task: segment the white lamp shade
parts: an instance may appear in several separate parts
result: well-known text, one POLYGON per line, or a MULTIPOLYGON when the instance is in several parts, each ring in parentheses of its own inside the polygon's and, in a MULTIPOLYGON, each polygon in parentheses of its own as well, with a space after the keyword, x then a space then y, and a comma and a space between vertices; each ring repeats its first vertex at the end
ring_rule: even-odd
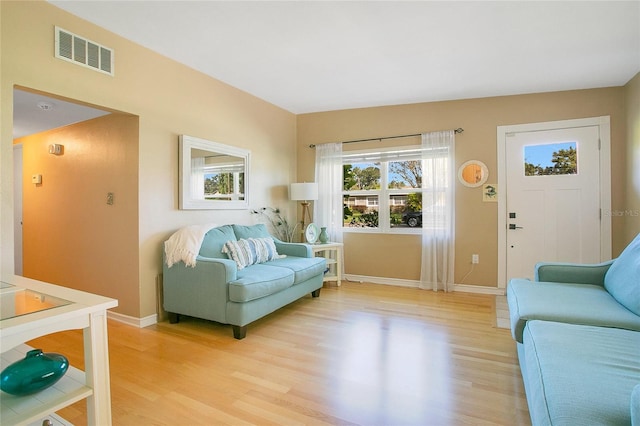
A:
POLYGON ((317 183, 311 183, 292 183, 290 186, 290 199, 298 201, 299 200, 307 201, 318 200, 318 187, 317 183))

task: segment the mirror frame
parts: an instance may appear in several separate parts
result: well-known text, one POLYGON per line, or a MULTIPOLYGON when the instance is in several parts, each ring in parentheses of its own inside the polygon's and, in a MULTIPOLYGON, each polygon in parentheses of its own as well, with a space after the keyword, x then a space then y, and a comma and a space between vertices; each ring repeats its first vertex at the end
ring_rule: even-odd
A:
POLYGON ((235 147, 187 135, 180 135, 179 142, 179 208, 183 210, 239 209, 249 209, 250 163, 250 151, 245 149, 235 147), (196 149, 229 155, 242 158, 244 163, 244 200, 207 200, 195 199, 190 196, 191 192, 191 149, 196 149))
POLYGON ((478 187, 483 185, 488 179, 489 174, 487 166, 482 162, 478 160, 469 160, 464 163, 459 167, 458 172, 458 179, 464 186, 472 188, 478 187), (474 183, 470 183, 464 180, 463 173, 465 168, 470 165, 479 166, 482 174, 479 181, 474 183))

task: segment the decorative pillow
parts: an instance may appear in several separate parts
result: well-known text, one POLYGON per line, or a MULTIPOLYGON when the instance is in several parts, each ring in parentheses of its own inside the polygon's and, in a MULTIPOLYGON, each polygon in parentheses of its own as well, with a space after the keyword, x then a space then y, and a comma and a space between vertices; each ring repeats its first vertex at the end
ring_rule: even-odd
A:
POLYGON ((232 226, 237 240, 243 239, 254 238, 266 238, 271 237, 270 233, 269 233, 265 224, 248 225, 241 225, 233 224, 232 226))
POLYGON ((235 261, 239 270, 254 264, 266 262, 275 259, 279 258, 273 239, 269 238, 247 238, 249 239, 231 240, 227 241, 222 248, 222 252, 227 254, 229 258, 235 261))
POLYGON ((257 256, 257 263, 262 263, 273 260, 278 258, 279 256, 277 252, 275 244, 273 239, 269 237, 270 238, 249 238, 248 241, 255 245, 255 249, 257 256))
POLYGON ((613 263, 607 272, 604 279, 604 287, 618 302, 637 315, 640 315, 640 233, 635 238, 623 251, 613 263))
POLYGON ((212 258, 227 258, 221 251, 226 241, 231 240, 236 240, 236 238, 233 229, 230 225, 225 225, 210 230, 205 234, 199 253, 202 256, 212 258))

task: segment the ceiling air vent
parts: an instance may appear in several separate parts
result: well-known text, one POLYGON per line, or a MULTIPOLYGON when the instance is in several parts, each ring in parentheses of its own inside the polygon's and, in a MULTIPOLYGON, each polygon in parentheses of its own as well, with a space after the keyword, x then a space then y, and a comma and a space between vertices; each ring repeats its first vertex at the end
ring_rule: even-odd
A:
POLYGON ((55 26, 55 56, 60 59, 75 63, 113 76, 114 75, 113 66, 114 55, 113 50, 63 29, 55 26))

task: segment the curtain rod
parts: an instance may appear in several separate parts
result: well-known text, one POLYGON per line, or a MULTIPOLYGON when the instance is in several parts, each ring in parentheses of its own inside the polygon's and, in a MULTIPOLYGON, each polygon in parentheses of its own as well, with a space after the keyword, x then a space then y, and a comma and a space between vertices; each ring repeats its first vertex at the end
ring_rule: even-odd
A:
MULTIPOLYGON (((423 134, 419 133, 417 134, 413 134, 393 136, 364 139, 347 141, 341 142, 344 144, 364 142, 375 141, 380 141, 390 139, 402 138, 420 136, 423 134)), ((461 128, 454 129, 455 134, 463 133, 465 129, 461 128)), ((315 148, 317 144, 310 144, 308 148, 315 148)))

